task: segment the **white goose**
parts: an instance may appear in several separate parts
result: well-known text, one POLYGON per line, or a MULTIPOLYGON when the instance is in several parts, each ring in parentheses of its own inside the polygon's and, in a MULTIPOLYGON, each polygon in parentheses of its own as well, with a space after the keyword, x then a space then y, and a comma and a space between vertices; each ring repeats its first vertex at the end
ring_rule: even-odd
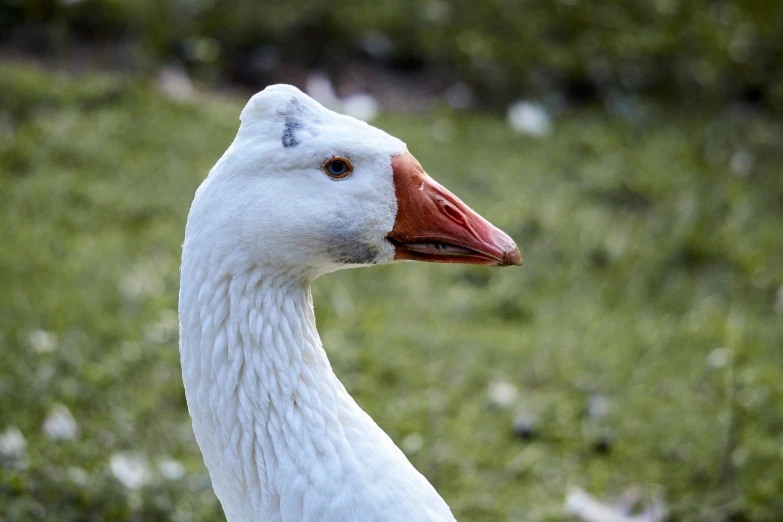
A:
POLYGON ((196 193, 188 218, 183 249, 179 306, 181 361, 187 401, 193 428, 216 492, 229 522, 372 521, 454 521, 447 504, 390 439, 353 400, 332 371, 316 329, 309 283, 320 275, 343 268, 406 260, 466 263, 502 266, 521 264, 521 256, 514 242, 424 173, 403 142, 363 122, 327 110, 293 86, 276 85, 254 95, 242 112, 238 135, 196 193))

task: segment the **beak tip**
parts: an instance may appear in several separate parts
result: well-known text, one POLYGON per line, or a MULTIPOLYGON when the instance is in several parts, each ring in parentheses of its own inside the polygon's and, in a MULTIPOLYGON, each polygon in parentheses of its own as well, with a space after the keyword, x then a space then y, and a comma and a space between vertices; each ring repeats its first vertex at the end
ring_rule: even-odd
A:
POLYGON ((523 261, 521 253, 519 248, 515 244, 513 247, 504 252, 501 266, 518 266, 522 265, 523 261))

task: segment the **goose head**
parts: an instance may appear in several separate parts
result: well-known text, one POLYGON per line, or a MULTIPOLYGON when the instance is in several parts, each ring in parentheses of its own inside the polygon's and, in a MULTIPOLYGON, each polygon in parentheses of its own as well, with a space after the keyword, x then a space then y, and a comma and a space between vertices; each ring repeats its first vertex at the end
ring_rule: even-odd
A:
POLYGON ((511 238, 475 212, 427 174, 402 141, 362 121, 330 111, 291 85, 274 85, 253 96, 241 113, 241 125, 235 140, 196 193, 185 238, 196 236, 228 271, 259 265, 298 270, 313 277, 345 267, 385 263, 402 260, 506 266, 522 264, 521 253, 511 238))

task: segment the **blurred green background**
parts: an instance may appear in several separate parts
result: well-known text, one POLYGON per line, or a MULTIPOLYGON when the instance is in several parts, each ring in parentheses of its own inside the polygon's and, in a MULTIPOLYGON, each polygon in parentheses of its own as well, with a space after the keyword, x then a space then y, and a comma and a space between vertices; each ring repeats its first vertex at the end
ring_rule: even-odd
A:
POLYGON ((783 521, 783 119, 783 6, 777 1, 656 0, 649 2, 380 1, 257 3, 233 1, 5 0, 0 12, 0 521, 210 521, 223 519, 191 431, 180 375, 176 316, 179 256, 187 211, 195 189, 235 135, 241 107, 250 94, 273 82, 293 82, 347 112, 358 112, 405 141, 427 171, 518 241, 526 261, 521 268, 494 270, 477 267, 407 264, 346 271, 318 280, 314 288, 318 325, 335 371, 355 398, 403 449, 463 521, 572 521, 562 508, 568 486, 578 486, 607 501, 638 487, 642 506, 657 498, 666 504, 670 521, 783 521))

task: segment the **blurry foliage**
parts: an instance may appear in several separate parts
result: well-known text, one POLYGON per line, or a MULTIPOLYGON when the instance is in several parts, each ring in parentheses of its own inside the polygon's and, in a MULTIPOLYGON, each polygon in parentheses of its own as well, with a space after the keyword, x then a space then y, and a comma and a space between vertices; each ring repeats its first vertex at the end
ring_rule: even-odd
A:
MULTIPOLYGON (((356 399, 396 441, 418 440, 410 460, 434 483, 461 521, 561 520, 566 485, 575 483, 600 496, 613 496, 632 484, 659 484, 674 520, 778 522, 783 512, 783 241, 783 125, 772 117, 735 107, 711 114, 682 115, 662 107, 637 122, 616 119, 597 109, 577 109, 560 117, 550 138, 536 140, 515 135, 497 118, 446 111, 428 116, 386 116, 377 125, 405 140, 429 172, 519 241, 526 263, 515 269, 404 264, 343 271, 318 280, 314 289, 318 325, 336 373, 356 399), (519 389, 517 402, 507 410, 488 407, 488 385, 499 379, 519 389), (432 138, 438 120, 448 120, 455 131, 449 142, 432 138)), ((235 135, 241 103, 200 94, 189 103, 173 102, 136 77, 93 74, 75 78, 14 66, 0 66, 0 417, 0 435, 12 426, 26 437, 26 458, 14 462, 0 455, 0 513, 6 521, 214 521, 222 517, 191 431, 180 375, 176 316, 179 256, 187 210, 196 187, 235 135), (109 462, 117 452, 132 452, 148 460, 153 478, 138 489, 128 489, 117 480, 109 462), (41 431, 42 421, 54 403, 67 405, 80 427, 75 440, 52 441, 41 431), (158 465, 169 457, 183 463, 185 476, 166 479, 158 465)))
POLYGON ((248 71, 271 57, 311 66, 327 66, 338 76, 341 58, 362 51, 398 66, 410 67, 425 62, 445 64, 495 102, 531 92, 538 95, 561 91, 573 96, 612 96, 618 93, 639 92, 723 100, 733 98, 766 102, 783 110, 783 4, 776 0, 654 0, 642 2, 567 0, 421 0, 349 0, 343 1, 291 0, 287 2, 234 0, 7 0, 0 8, 0 25, 7 36, 31 27, 44 28, 57 46, 74 38, 95 40, 122 37, 137 41, 149 56, 162 60, 181 59, 203 69, 220 70, 232 77, 247 77, 248 71))

